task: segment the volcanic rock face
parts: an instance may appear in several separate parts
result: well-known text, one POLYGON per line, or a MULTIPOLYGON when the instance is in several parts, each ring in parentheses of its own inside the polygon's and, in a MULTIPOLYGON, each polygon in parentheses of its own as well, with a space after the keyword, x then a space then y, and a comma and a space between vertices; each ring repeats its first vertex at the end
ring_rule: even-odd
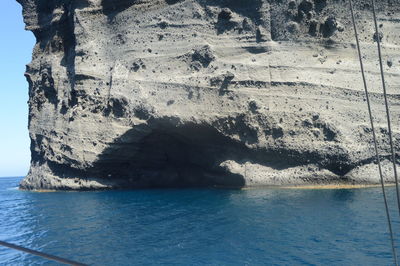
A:
MULTIPOLYGON (((331 0, 49 0, 18 0, 22 5, 26 28, 35 34, 37 42, 34 48, 32 62, 27 66, 26 77, 29 83, 29 124, 32 158, 30 173, 20 184, 23 189, 95 189, 152 187, 294 185, 324 183, 377 183, 378 179, 366 106, 347 1, 331 0)), ((378 1, 378 12, 386 71, 386 77, 393 121, 396 149, 400 149, 398 120, 399 116, 400 62, 400 0, 378 1)), ((356 0, 355 5, 380 147, 384 160, 389 158, 385 112, 379 73, 370 0, 356 0)), ((392 180, 390 164, 385 160, 384 167, 388 180, 392 180)))

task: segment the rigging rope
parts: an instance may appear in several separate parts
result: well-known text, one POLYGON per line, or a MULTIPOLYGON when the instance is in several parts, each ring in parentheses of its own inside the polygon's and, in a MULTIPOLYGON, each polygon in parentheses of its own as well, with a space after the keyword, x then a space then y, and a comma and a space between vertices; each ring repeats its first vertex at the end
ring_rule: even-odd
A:
POLYGON ((387 120, 388 128, 388 132, 390 144, 391 154, 393 164, 393 168, 395 180, 397 199, 399 214, 400 216, 400 196, 397 171, 395 151, 393 142, 391 124, 390 115, 390 111, 387 97, 386 86, 383 67, 382 59, 381 46, 380 41, 381 43, 381 36, 379 35, 379 31, 377 21, 376 11, 375 4, 375 0, 372 0, 373 18, 374 18, 375 32, 378 50, 381 77, 383 89, 385 103, 387 120))
POLYGON ((78 266, 86 266, 86 264, 79 263, 74 261, 62 258, 44 253, 30 249, 26 248, 16 245, 2 241, 0 241, 0 245, 9 248, 17 250, 28 253, 45 258, 49 260, 51 260, 65 264, 69 265, 78 266))
MULTIPOLYGON (((389 211, 387 199, 384 182, 381 164, 377 143, 377 141, 372 112, 367 85, 361 51, 357 28, 355 20, 354 11, 352 0, 349 0, 350 4, 351 15, 353 24, 358 53, 360 65, 362 76, 364 87, 368 109, 369 116, 373 137, 374 147, 377 161, 381 184, 386 214, 389 230, 392 250, 394 261, 396 266, 398 265, 393 233, 391 220, 389 211)), ((396 182, 397 185, 397 179, 396 182)))

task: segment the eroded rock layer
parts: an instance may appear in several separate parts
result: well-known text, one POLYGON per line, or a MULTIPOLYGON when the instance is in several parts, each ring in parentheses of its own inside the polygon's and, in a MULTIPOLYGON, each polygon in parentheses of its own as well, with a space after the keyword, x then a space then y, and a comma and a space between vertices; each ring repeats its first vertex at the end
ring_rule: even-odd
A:
MULTIPOLYGON (((153 187, 295 185, 337 183, 375 183, 379 181, 376 169, 370 128, 347 1, 337 0, 48 0, 18 0, 22 5, 26 28, 36 36, 32 62, 27 66, 26 77, 29 83, 29 123, 32 157, 30 172, 20 185, 25 189, 92 189, 153 187)), ((378 135, 387 181, 392 179, 385 115, 375 40, 382 38, 386 78, 394 126, 395 146, 400 149, 399 119, 400 59, 400 0, 377 1, 381 35, 374 35, 370 0, 355 0, 355 7, 378 135)))

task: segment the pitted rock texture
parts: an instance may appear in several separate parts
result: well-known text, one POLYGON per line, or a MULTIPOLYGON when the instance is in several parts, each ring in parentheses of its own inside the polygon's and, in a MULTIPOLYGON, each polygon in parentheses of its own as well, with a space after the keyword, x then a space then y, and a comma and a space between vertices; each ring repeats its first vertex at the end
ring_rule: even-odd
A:
MULTIPOLYGON (((25 27, 37 36, 32 61, 27 67, 26 75, 29 85, 29 123, 32 157, 30 172, 20 185, 24 189, 90 189, 209 186, 242 187, 246 186, 348 183, 378 183, 369 121, 347 1, 336 0, 45 0, 17 0, 22 4, 25 27)), ((387 83, 393 121, 396 150, 400 149, 399 119, 400 59, 400 0, 384 0, 377 3, 387 83)), ((390 159, 385 114, 370 1, 356 0, 355 7, 381 152, 383 160, 390 159)), ((390 162, 384 161, 387 182, 393 180, 390 162)))

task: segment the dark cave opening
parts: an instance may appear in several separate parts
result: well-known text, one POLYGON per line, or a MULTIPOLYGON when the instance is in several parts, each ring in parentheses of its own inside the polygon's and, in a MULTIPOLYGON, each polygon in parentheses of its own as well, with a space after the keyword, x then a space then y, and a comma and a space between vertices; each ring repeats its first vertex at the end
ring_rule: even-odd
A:
POLYGON ((238 145, 232 140, 223 136, 211 127, 190 124, 183 126, 163 125, 152 129, 145 136, 137 137, 143 133, 141 128, 134 128, 126 133, 113 143, 105 150, 91 169, 86 172, 95 176, 120 179, 121 184, 124 188, 129 187, 203 187, 221 186, 226 187, 243 187, 245 182, 242 176, 226 172, 218 165, 226 158, 233 158, 244 152, 238 149, 238 145))

